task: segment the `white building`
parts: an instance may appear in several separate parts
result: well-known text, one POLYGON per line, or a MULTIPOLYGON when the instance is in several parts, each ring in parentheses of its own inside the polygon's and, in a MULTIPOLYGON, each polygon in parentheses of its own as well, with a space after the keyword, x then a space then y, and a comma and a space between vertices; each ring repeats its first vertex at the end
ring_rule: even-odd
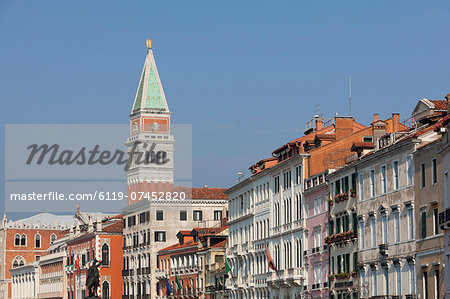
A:
POLYGON ((38 262, 34 262, 29 264, 11 269, 11 279, 12 285, 11 294, 13 299, 34 299, 38 297, 38 293, 39 269, 38 262))
POLYGON ((229 298, 297 298, 303 291, 304 270, 303 265, 304 223, 302 215, 306 212, 302 209, 303 176, 303 164, 307 155, 300 154, 269 168, 270 159, 261 161, 260 167, 265 170, 257 173, 227 190, 229 197, 229 238, 230 250, 228 256, 232 273, 227 281, 227 287, 231 290, 229 298), (266 251, 267 245, 277 271, 269 269, 266 251))

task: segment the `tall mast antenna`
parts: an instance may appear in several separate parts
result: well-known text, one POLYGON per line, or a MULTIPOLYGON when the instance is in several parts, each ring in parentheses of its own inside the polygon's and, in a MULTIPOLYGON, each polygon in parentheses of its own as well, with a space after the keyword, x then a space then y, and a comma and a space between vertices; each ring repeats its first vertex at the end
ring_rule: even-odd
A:
POLYGON ((351 77, 349 77, 349 116, 351 116, 351 97, 352 93, 351 84, 351 77))

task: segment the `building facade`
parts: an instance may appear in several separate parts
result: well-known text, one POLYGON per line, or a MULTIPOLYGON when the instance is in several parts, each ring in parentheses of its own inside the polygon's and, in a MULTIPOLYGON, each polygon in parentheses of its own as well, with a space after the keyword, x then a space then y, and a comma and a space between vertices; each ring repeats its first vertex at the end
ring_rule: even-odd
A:
POLYGON ((67 279, 67 293, 68 299, 81 299, 87 297, 88 291, 86 288, 86 282, 88 269, 96 260, 102 262, 99 268, 100 280, 100 285, 97 290, 97 295, 102 298, 106 298, 117 299, 122 297, 123 290, 122 269, 123 251, 122 253, 123 240, 122 236, 123 222, 121 214, 118 219, 117 217, 102 219, 98 219, 94 224, 91 219, 87 225, 80 226, 78 223, 75 229, 70 228, 69 238, 66 242, 67 246, 67 265, 65 268, 67 279))
POLYGON ((421 298, 442 298, 445 293, 444 280, 444 234, 439 225, 439 213, 443 208, 443 182, 442 157, 439 153, 441 142, 440 138, 435 141, 417 149, 413 155, 415 174, 415 221, 418 227, 415 231, 416 241, 416 256, 417 290, 421 298))
POLYGON ((330 262, 329 266, 330 270, 329 280, 330 288, 330 298, 344 299, 351 298, 359 298, 359 293, 360 289, 358 277, 357 248, 357 213, 356 209, 357 195, 357 174, 354 166, 351 164, 328 175, 329 185, 329 200, 328 198, 330 212, 329 221, 329 236, 324 239, 328 246, 330 254, 330 262))
POLYGON ((39 260, 47 251, 52 241, 58 239, 64 230, 73 225, 75 219, 71 216, 60 216, 46 213, 42 213, 31 217, 15 221, 8 221, 4 215, 0 231, 0 298, 11 298, 11 269, 29 264, 39 260))
POLYGON ((304 250, 305 266, 306 292, 314 298, 329 298, 328 285, 329 263, 328 245, 324 240, 328 235, 328 219, 329 215, 328 204, 328 191, 327 178, 328 170, 305 179, 304 193, 305 213, 305 243, 304 250))

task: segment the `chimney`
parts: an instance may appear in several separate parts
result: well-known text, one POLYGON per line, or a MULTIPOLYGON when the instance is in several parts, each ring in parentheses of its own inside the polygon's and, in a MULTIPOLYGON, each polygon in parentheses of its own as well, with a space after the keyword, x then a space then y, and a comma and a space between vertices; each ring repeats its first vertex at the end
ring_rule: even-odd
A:
POLYGON ((69 237, 71 240, 74 236, 74 232, 72 224, 70 227, 69 233, 69 237))
POLYGON ((349 136, 353 133, 353 121, 354 123, 353 117, 349 117, 337 116, 335 118, 335 128, 336 140, 341 140, 349 136))
POLYGON ((393 127, 393 132, 398 132, 400 127, 399 113, 392 113, 393 127))
POLYGON ((323 119, 317 115, 313 118, 315 118, 315 123, 316 131, 318 131, 322 129, 323 127, 323 119))
POLYGON ((377 113, 376 112, 373 116, 373 122, 375 122, 379 120, 379 114, 377 113))
POLYGON ((93 223, 92 218, 93 217, 89 216, 88 229, 88 231, 89 233, 94 231, 93 227, 93 223))
POLYGON ((99 213, 97 220, 96 227, 96 231, 102 231, 102 221, 101 216, 99 213))

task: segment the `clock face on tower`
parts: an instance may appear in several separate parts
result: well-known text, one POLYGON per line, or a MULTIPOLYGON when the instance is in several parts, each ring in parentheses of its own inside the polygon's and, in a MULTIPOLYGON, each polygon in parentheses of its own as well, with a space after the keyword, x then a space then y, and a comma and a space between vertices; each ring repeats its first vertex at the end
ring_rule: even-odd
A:
POLYGON ((156 132, 157 131, 160 129, 160 125, 158 124, 159 123, 155 121, 152 126, 152 131, 156 132))

